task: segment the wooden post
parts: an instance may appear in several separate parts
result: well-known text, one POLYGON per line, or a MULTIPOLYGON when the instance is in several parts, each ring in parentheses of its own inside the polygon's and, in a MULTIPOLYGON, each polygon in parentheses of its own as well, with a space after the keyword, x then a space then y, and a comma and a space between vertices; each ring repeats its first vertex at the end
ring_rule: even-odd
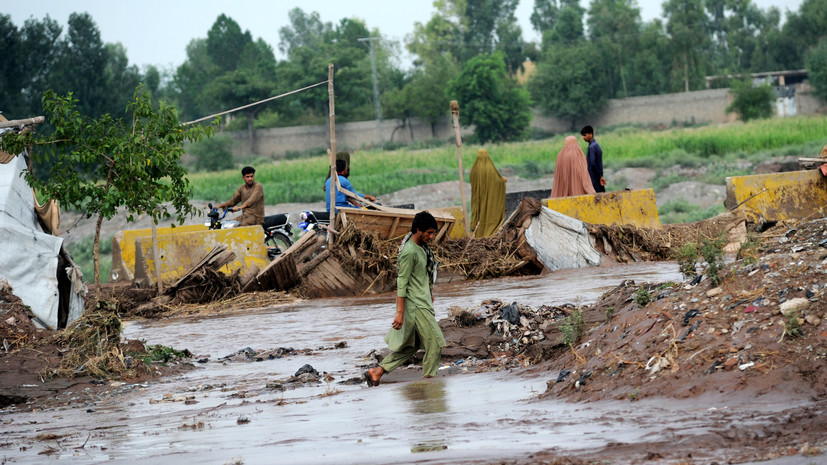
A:
MULTIPOLYGON (((334 65, 330 62, 328 70, 329 116, 330 146, 329 154, 330 168, 330 186, 329 190, 330 210, 330 227, 336 228, 336 215, 335 200, 336 194, 339 184, 338 176, 336 170, 336 154, 335 131, 335 116, 334 93, 333 79, 334 69, 334 65)), ((328 248, 332 247, 333 243, 333 235, 328 231, 328 248)))
POLYGON ((461 193, 462 211, 464 218, 464 223, 466 231, 469 236, 471 235, 470 220, 467 209, 466 199, 464 189, 464 174, 461 149, 462 144, 460 131, 459 118, 459 109, 458 102, 454 100, 450 102, 451 115, 452 113, 453 127, 455 132, 458 158, 459 181, 460 193, 461 193))
POLYGON ((159 296, 163 294, 164 290, 162 281, 161 270, 160 272, 161 264, 157 240, 157 235, 156 222, 153 218, 152 227, 152 244, 155 273, 157 284, 157 291, 159 296))

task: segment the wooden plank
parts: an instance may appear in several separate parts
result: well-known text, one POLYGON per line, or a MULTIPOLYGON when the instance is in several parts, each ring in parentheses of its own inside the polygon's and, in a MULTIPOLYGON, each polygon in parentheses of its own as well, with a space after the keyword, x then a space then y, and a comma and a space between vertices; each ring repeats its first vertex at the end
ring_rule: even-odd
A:
POLYGON ((330 254, 330 250, 325 250, 308 262, 298 265, 298 272, 300 277, 303 277, 313 270, 317 266, 327 258, 330 254))
POLYGON ((447 233, 447 229, 450 223, 446 222, 445 222, 442 227, 437 234, 435 239, 437 242, 441 240, 446 234, 447 233))

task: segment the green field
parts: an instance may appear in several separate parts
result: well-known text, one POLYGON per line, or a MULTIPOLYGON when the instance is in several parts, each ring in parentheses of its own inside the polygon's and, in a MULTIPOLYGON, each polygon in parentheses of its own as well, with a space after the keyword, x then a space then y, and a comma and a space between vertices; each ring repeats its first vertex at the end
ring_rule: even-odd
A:
MULTIPOLYGON (((631 127, 620 127, 596 134, 604 152, 604 166, 613 169, 636 166, 654 168, 660 172, 652 186, 657 190, 683 178, 670 178, 668 168, 676 165, 709 167, 708 173, 700 181, 723 185, 726 176, 747 174, 742 163, 736 164, 736 160, 758 161, 779 156, 817 156, 827 140, 827 117, 795 117, 753 121, 747 124, 735 123, 727 125, 654 131, 631 127)), ((352 171, 350 179, 361 191, 382 195, 418 185, 455 180, 457 175, 457 153, 455 145, 449 144, 442 147, 422 150, 357 150, 351 155, 352 171)), ((294 202, 314 202, 324 200, 323 184, 328 162, 326 155, 256 165, 256 180, 263 183, 267 204, 294 202)), ((553 172, 557 153, 563 144, 564 134, 547 139, 485 146, 501 171, 527 178, 536 178, 553 172)), ((196 200, 220 202, 229 199, 241 181, 239 170, 189 174, 196 200)), ((466 180, 480 145, 465 145, 462 149, 466 180)), ((577 135, 582 147, 587 145, 577 135)))

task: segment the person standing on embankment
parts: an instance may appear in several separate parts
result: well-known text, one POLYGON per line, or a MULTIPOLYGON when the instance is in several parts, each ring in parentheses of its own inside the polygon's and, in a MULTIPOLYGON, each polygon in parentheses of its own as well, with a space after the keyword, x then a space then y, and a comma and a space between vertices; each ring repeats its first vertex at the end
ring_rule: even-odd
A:
POLYGON ((589 144, 587 152, 587 166, 594 190, 598 193, 605 192, 606 181, 603 175, 602 149, 594 138, 594 131, 592 126, 588 125, 581 129, 581 134, 584 140, 589 144))

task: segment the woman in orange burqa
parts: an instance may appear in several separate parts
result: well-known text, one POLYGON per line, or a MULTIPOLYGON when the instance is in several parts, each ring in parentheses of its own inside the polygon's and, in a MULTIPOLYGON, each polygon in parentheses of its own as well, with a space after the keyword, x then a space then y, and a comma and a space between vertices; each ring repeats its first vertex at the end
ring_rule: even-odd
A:
POLYGON ((595 192, 590 179, 584 153, 578 144, 577 139, 573 136, 568 136, 565 140, 564 146, 558 154, 555 167, 553 186, 551 193, 551 197, 563 197, 590 194, 594 194, 595 192))
POLYGON ((475 237, 488 237, 495 233, 505 218, 505 185, 507 180, 499 174, 486 149, 480 149, 471 170, 470 176, 471 184, 471 227, 475 237))

